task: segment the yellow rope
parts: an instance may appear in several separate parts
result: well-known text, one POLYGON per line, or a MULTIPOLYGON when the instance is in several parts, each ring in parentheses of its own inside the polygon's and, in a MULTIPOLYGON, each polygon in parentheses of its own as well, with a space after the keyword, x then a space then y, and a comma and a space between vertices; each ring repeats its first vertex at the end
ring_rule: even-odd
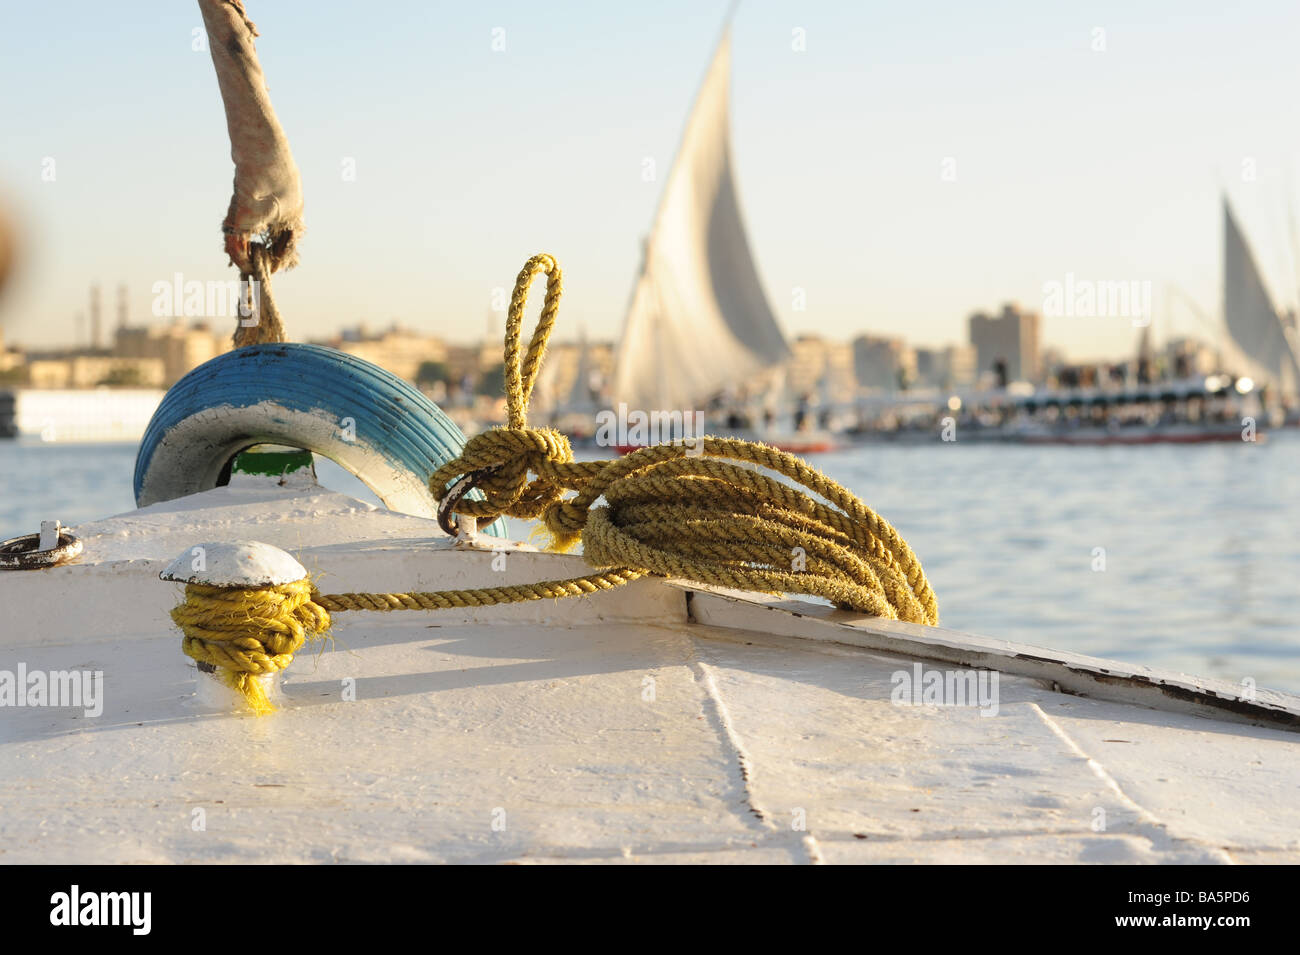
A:
POLYGON ((507 424, 470 437, 459 457, 434 471, 428 484, 439 501, 462 476, 477 472, 483 500, 460 499, 453 510, 488 521, 503 515, 543 521, 556 549, 567 550, 581 539, 584 559, 597 572, 570 579, 478 589, 412 593, 318 594, 306 580, 284 587, 233 591, 188 584, 187 601, 172 614, 185 633, 185 653, 235 674, 230 680, 250 698, 261 690, 247 675, 284 668, 305 639, 328 628, 330 611, 464 608, 581 595, 614 588, 649 573, 756 592, 808 594, 861 613, 931 625, 938 624, 937 602, 917 557, 894 528, 847 490, 795 456, 762 444, 710 436, 685 443, 647 447, 610 461, 575 462, 566 436, 552 429, 527 427, 527 406, 554 322, 562 289, 561 269, 549 254, 531 257, 518 275, 509 308, 505 340, 507 424), (521 327, 529 286, 538 273, 548 276, 544 308, 527 349, 520 358, 521 327), (782 481, 754 469, 756 465, 788 480, 782 481))
POLYGON ((201 664, 211 665, 225 683, 243 694, 250 707, 261 715, 274 710, 256 676, 285 669, 306 640, 316 638, 330 628, 329 613, 312 599, 315 592, 310 580, 306 579, 280 586, 261 588, 225 588, 191 583, 186 585, 184 602, 170 612, 183 634, 182 651, 201 664))

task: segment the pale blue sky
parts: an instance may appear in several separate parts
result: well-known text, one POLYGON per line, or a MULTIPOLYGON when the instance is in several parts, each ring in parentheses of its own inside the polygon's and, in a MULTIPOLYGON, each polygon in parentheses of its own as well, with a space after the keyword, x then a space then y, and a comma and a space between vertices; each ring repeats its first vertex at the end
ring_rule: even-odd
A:
MULTIPOLYGON (((1275 296, 1290 305, 1297 288, 1287 234, 1288 179, 1299 181, 1300 6, 1292 2, 872 3, 744 1, 733 25, 733 140, 742 203, 763 282, 787 333, 815 331, 843 339, 863 330, 901 334, 920 344, 965 340, 967 314, 1013 298, 1040 308, 1044 282, 1065 278, 1153 281, 1158 329, 1169 281, 1214 312, 1221 292, 1219 187, 1229 190, 1275 296), (793 287, 806 288, 807 311, 792 310, 793 287), (806 30, 807 52, 791 50, 793 28, 806 30), (956 182, 941 180, 943 158, 956 159, 956 182), (1254 160, 1257 181, 1242 181, 1242 160, 1254 160), (1105 52, 1091 50, 1096 27, 1105 30, 1105 52)), ((568 289, 559 336, 617 337, 645 235, 691 100, 718 35, 726 1, 619 3, 247 2, 274 100, 304 177, 307 229, 301 268, 276 279, 276 292, 293 338, 317 336, 354 321, 399 322, 468 342, 485 332, 493 287, 508 286, 527 255, 546 249, 561 259, 568 289), (660 181, 642 182, 643 158, 657 159, 660 181), (356 182, 342 181, 343 157, 356 158, 356 182), (492 28, 505 29, 506 51, 492 51, 492 28)), ((147 317, 152 283, 181 271, 187 279, 229 279, 219 244, 232 170, 219 96, 208 53, 191 51, 191 31, 202 24, 195 3, 139 0, 131 3, 8 4, 0 40, 0 194, 22 223, 23 270, 0 304, 8 339, 36 344, 68 340, 92 279, 102 282, 110 323, 114 284, 127 281, 136 320, 147 317), (40 181, 44 157, 55 158, 56 181, 40 181)), ((1136 335, 1126 320, 1062 318, 1045 322, 1045 340, 1081 357, 1128 350, 1136 335)), ((1198 327, 1184 310, 1174 330, 1198 327)))

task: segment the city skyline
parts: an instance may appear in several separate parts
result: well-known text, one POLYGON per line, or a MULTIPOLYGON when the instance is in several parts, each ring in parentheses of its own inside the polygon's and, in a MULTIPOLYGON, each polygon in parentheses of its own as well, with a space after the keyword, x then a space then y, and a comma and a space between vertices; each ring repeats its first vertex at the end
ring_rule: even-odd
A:
MULTIPOLYGON (((1289 204, 1298 145, 1284 92, 1300 77, 1284 48, 1297 14, 1279 4, 1256 4, 1223 20, 1206 5, 1097 5, 1086 19, 1012 3, 1000 19, 939 3, 925 9, 948 24, 941 32, 918 12, 798 9, 795 5, 743 3, 734 23, 733 146, 740 196, 765 290, 788 338, 813 331, 844 340, 864 331, 902 336, 918 346, 962 342, 968 316, 1013 302, 1042 313, 1048 282, 1149 282, 1158 335, 1206 334, 1183 300, 1215 315, 1221 279, 1220 189, 1232 199, 1278 306, 1293 306, 1296 287, 1289 204), (1166 328, 1166 299, 1177 300, 1173 325, 1166 328)), ((484 336, 497 290, 510 286, 515 260, 542 247, 555 253, 571 280, 564 322, 597 338, 618 339, 643 240, 726 6, 670 4, 629 31, 626 14, 573 3, 561 26, 523 5, 498 4, 473 12, 395 4, 382 25, 359 31, 338 4, 259 9, 259 53, 305 181, 308 227, 300 269, 276 277, 275 290, 294 339, 311 339, 362 320, 468 341, 484 336)), ((136 321, 154 283, 178 273, 202 281, 230 281, 216 229, 228 198, 231 164, 208 52, 191 48, 198 8, 145 3, 127 12, 76 4, 74 14, 23 8, 0 45, 0 77, 31 94, 11 105, 0 163, 0 199, 20 227, 14 283, 0 303, 5 338, 34 348, 69 342, 90 280, 128 282, 136 321), (55 56, 22 36, 59 35, 55 56), (137 125, 104 107, 132 102, 137 125)), ((1129 353, 1137 333, 1127 318, 1044 317, 1041 340, 1079 361, 1129 353)))
MULTIPOLYGON (((1235 358, 1225 365, 1218 346, 1198 336, 1170 336, 1166 342, 1155 342, 1145 327, 1133 350, 1094 361, 1073 362, 1059 349, 1040 341, 1042 316, 1007 302, 1001 309, 971 313, 966 341, 935 346, 911 342, 906 337, 862 330, 843 340, 805 331, 790 339, 791 355, 760 375, 765 387, 795 395, 818 395, 818 402, 845 403, 868 394, 937 390, 955 393, 1005 386, 1009 382, 1051 387, 1072 386, 1125 369, 1122 376, 1158 374, 1165 378, 1179 356, 1199 356, 1176 374, 1183 377, 1234 371, 1235 358), (1168 359, 1158 372, 1157 351, 1168 359)), ((41 388, 92 388, 103 386, 167 388, 201 364, 232 349, 231 335, 199 309, 202 289, 196 285, 192 295, 193 314, 176 313, 143 322, 131 321, 123 286, 118 286, 113 327, 92 318, 89 335, 100 334, 98 343, 26 351, 0 338, 0 384, 41 388)), ((458 340, 395 323, 379 326, 357 323, 309 340, 352 354, 422 387, 439 382, 476 391, 484 378, 500 370, 500 352, 494 339, 458 340)), ((601 385, 591 384, 589 395, 615 400, 613 364, 618 342, 591 338, 580 332, 576 339, 552 341, 546 371, 535 395, 539 408, 549 409, 572 393, 589 358, 600 371, 601 385)), ((90 314, 102 313, 103 288, 92 285, 90 314)), ((235 290, 217 286, 218 294, 233 296, 235 290)), ((166 302, 180 302, 180 287, 166 302)))

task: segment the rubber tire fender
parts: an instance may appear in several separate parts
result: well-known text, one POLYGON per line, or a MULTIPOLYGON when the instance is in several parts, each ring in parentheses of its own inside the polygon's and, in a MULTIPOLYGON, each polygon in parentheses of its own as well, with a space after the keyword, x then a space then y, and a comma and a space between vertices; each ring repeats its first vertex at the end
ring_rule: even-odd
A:
MULTIPOLYGON (((262 443, 304 448, 334 461, 364 482, 390 510, 430 518, 436 516, 436 503, 426 481, 437 467, 458 456, 466 440, 461 430, 438 406, 404 379, 357 357, 325 346, 297 343, 251 345, 220 355, 189 372, 166 393, 141 440, 134 473, 134 494, 140 507, 212 489, 227 482, 232 461, 241 451, 262 443)), ((504 521, 499 519, 482 530, 495 536, 506 536, 504 521)))

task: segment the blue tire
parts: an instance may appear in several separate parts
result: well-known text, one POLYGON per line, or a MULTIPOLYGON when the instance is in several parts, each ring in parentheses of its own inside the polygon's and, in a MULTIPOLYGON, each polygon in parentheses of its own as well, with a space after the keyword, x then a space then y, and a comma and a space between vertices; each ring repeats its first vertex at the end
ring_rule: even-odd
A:
MULTIPOLYGON (((458 456, 466 441, 462 432, 433 402, 404 380, 364 360, 330 348, 310 344, 288 343, 247 346, 212 359, 187 374, 167 392, 142 438, 135 466, 134 491, 138 507, 209 490, 227 481, 232 460, 242 451, 259 443, 301 447, 329 458, 362 480, 390 510, 433 518, 437 507, 426 481, 436 468, 458 456)), ((504 537, 504 520, 496 520, 484 532, 504 537)))

